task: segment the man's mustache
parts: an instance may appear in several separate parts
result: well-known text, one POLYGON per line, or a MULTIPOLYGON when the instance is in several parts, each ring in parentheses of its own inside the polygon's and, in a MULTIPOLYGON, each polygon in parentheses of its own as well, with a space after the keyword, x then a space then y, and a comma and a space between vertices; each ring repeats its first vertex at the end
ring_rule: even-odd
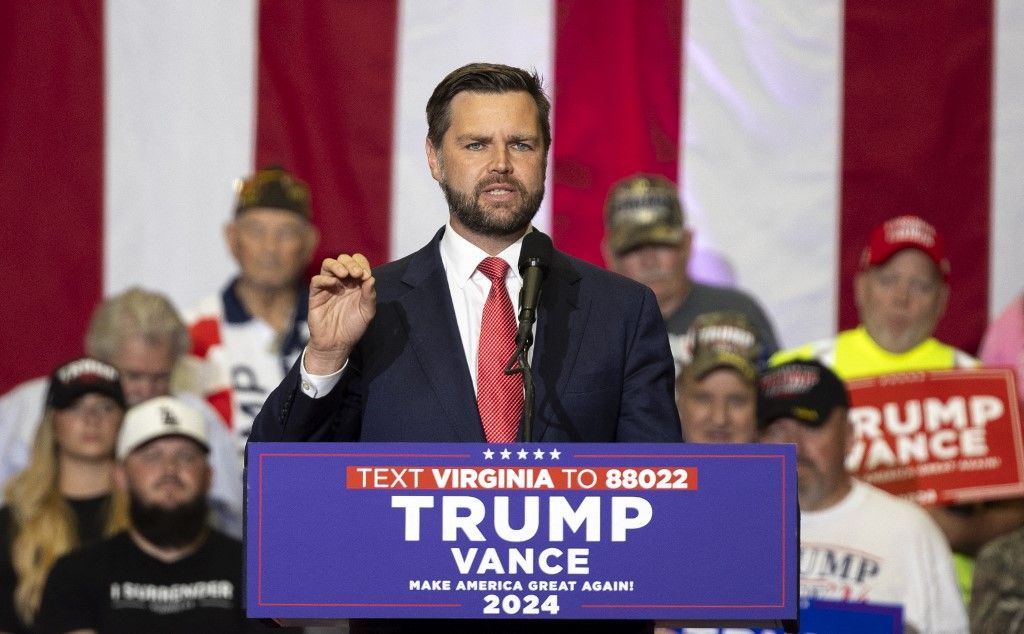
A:
POLYGON ((486 178, 478 183, 475 189, 475 195, 480 195, 484 189, 493 185, 508 185, 522 195, 525 195, 525 188, 519 180, 507 175, 497 174, 486 178))
POLYGON ((178 476, 172 475, 168 475, 162 477, 157 481, 156 486, 163 486, 166 484, 171 484, 180 488, 184 488, 185 484, 178 476))

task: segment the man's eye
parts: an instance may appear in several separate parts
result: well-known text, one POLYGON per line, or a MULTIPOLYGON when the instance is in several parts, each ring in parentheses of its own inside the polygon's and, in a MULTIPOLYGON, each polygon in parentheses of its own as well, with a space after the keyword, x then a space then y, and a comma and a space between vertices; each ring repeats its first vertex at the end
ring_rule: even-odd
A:
POLYGON ((466 149, 473 150, 478 150, 483 148, 483 144, 479 142, 473 142, 466 145, 466 149))
POLYGON ((921 294, 931 293, 934 287, 933 282, 921 280, 912 280, 910 284, 911 291, 921 294))
POLYGON ((702 393, 700 393, 692 396, 693 401, 699 405, 706 406, 711 404, 712 399, 710 395, 702 393))
POLYGON ((513 149, 521 151, 528 151, 532 149, 532 147, 529 143, 523 142, 517 142, 512 145, 513 149))

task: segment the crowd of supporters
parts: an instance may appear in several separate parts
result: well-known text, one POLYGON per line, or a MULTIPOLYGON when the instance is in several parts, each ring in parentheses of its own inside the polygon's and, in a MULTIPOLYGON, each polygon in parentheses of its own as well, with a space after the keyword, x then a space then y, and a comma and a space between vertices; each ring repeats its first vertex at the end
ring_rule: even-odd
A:
MULTIPOLYGON (((221 290, 182 316, 161 293, 134 287, 99 304, 84 341, 88 357, 67 360, 50 375, 28 381, 0 397, 0 632, 145 631, 151 620, 162 621, 168 631, 256 631, 265 625, 244 619, 241 606, 242 468, 246 439, 263 402, 299 357, 308 339, 306 271, 319 237, 309 218, 309 188, 285 170, 271 166, 242 181, 225 240, 240 270, 221 290), (195 584, 187 599, 148 589, 195 584)), ((649 286, 655 293, 676 362, 676 397, 685 441, 703 443, 787 442, 796 444, 802 524, 801 589, 802 595, 903 605, 907 628, 920 632, 966 632, 1013 631, 1024 627, 1024 500, 1009 498, 925 510, 851 477, 843 463, 850 444, 849 401, 843 381, 891 373, 994 365, 1024 368, 1024 300, 1018 299, 994 322, 982 345, 981 360, 932 338, 951 291, 943 239, 924 218, 903 215, 878 226, 867 245, 854 283, 861 324, 832 338, 781 351, 769 315, 754 298, 740 290, 707 285, 691 278, 687 267, 692 236, 675 185, 657 176, 637 175, 620 181, 608 194, 603 250, 608 268, 649 286), (852 582, 816 562, 854 552, 867 559, 872 574, 852 582)))

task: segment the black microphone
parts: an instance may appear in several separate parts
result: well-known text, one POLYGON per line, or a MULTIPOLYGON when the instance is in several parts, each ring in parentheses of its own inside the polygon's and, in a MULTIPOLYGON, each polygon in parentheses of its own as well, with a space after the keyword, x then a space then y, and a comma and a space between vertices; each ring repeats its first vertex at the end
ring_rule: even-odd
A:
POLYGON ((532 345, 532 328, 535 321, 541 288, 549 270, 553 249, 551 240, 546 234, 533 230, 524 236, 517 267, 524 281, 520 294, 519 327, 516 338, 517 347, 524 349, 532 345))
POLYGON ((516 351, 509 360, 504 370, 505 375, 522 374, 524 395, 523 408, 518 436, 520 442, 530 442, 532 438, 534 415, 534 387, 532 373, 528 359, 528 351, 533 342, 533 325, 535 321, 541 287, 548 273, 553 251, 552 242, 548 236, 538 231, 534 230, 524 236, 518 263, 518 268, 523 279, 523 284, 520 294, 519 328, 516 337, 516 351))

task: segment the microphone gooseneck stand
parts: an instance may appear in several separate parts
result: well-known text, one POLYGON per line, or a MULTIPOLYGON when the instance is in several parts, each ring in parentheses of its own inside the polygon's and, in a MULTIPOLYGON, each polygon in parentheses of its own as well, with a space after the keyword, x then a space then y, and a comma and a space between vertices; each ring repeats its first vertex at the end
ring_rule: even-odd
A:
POLYGON ((517 336, 517 349, 515 353, 509 360, 504 370, 505 375, 521 374, 523 379, 524 395, 523 410, 518 439, 519 442, 529 442, 531 438, 535 413, 535 395, 532 371, 528 361, 528 351, 533 342, 532 330, 533 320, 527 324, 524 320, 520 325, 520 332, 526 327, 526 337, 521 343, 517 336))
POLYGON ((533 426, 535 414, 535 395, 533 378, 528 358, 533 341, 533 328, 536 320, 542 284, 547 275, 553 252, 553 248, 550 238, 542 232, 534 230, 524 236, 517 268, 523 277, 523 285, 519 296, 520 302, 519 323, 516 338, 516 350, 507 363, 504 371, 505 375, 521 374, 523 379, 524 399, 518 438, 519 442, 530 442, 532 438, 533 426))

